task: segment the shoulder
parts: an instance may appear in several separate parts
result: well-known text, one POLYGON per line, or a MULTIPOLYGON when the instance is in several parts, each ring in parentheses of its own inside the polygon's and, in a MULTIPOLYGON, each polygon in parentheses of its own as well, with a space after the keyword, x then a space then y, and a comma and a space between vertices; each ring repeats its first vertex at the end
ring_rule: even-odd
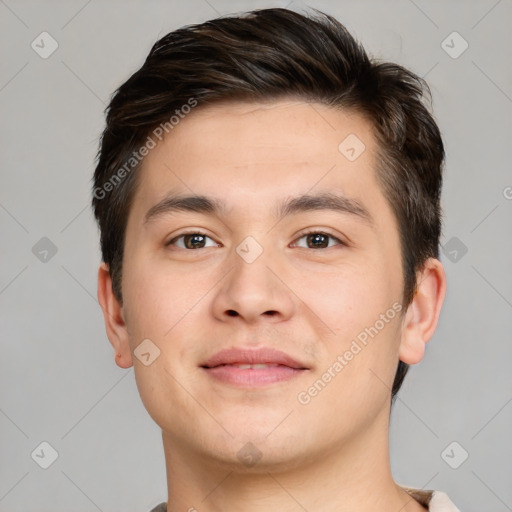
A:
POLYGON ((401 488, 408 493, 422 505, 426 507, 431 512, 461 512, 450 499, 447 494, 441 491, 429 490, 422 490, 405 487, 401 488))
POLYGON ((163 502, 161 503, 152 509, 151 510, 150 512, 167 512, 167 503, 165 502, 163 502))
POLYGON ((460 511, 445 493, 440 491, 433 491, 432 497, 430 502, 429 511, 432 512, 460 512, 460 511))
MULTIPOLYGON (((445 493, 440 491, 426 490, 422 490, 405 487, 401 487, 421 504, 427 508, 428 508, 429 512, 461 512, 453 503, 445 493)), ((151 510, 150 512, 167 512, 167 506, 166 502, 162 502, 151 510)))

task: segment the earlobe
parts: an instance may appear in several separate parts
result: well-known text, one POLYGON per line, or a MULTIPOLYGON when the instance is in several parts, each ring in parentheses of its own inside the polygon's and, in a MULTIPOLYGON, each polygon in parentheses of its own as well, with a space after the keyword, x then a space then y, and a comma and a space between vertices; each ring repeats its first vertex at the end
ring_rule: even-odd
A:
POLYGON ((437 326, 439 317, 446 291, 446 278, 443 266, 439 260, 434 258, 429 258, 417 276, 417 288, 413 299, 407 310, 402 327, 401 341, 399 349, 399 359, 407 364, 417 364, 423 359, 426 345, 433 335, 437 326))
POLYGON ((98 282, 97 297, 103 313, 106 331, 109 340, 113 347, 116 354, 115 359, 116 364, 122 368, 130 368, 133 364, 129 342, 129 338, 124 316, 123 308, 115 296, 112 289, 112 281, 107 264, 102 262, 98 271, 98 282))

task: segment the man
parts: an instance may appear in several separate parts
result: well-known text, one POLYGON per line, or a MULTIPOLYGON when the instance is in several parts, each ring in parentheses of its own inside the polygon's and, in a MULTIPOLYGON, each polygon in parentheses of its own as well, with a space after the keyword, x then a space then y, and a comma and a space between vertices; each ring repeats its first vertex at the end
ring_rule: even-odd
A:
POLYGON ((145 408, 162 430, 169 495, 154 511, 314 511, 371 512, 457 511, 445 493, 406 488, 394 482, 390 468, 388 439, 390 408, 410 364, 419 363, 436 328, 446 289, 446 277, 438 256, 441 221, 440 196, 444 150, 438 127, 422 102, 427 85, 411 72, 395 64, 373 62, 339 22, 320 12, 310 18, 285 9, 269 9, 215 20, 171 32, 155 44, 141 69, 119 88, 109 107, 94 179, 93 208, 100 227, 103 260, 98 273, 98 296, 104 315, 107 333, 121 368, 134 366, 137 385, 145 408))

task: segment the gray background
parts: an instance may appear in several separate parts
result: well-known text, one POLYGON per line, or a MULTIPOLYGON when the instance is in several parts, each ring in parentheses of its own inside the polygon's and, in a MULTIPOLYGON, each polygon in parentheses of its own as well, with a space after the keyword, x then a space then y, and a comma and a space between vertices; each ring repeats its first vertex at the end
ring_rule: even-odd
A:
MULTIPOLYGON (((188 2, 166 1, 28 1, 0 0, 1 81, 1 174, 0 209, 2 264, 0 268, 1 341, 0 374, 0 511, 145 511, 166 498, 165 466, 159 430, 144 409, 136 388, 133 371, 116 367, 96 296, 97 267, 100 261, 97 232, 89 206, 90 184, 99 134, 103 127, 103 110, 112 92, 140 66, 153 43, 172 29, 234 12, 277 6, 303 11, 308 6, 300 2, 195 0, 188 2), (58 42, 58 49, 45 60, 30 45, 45 30, 58 42), (59 455, 47 470, 38 466, 52 454, 39 443, 47 441, 59 455), (44 254, 45 237, 52 241, 58 252, 44 254)), ((398 61, 429 80, 434 98, 434 110, 448 149, 443 201, 445 216, 442 259, 448 276, 448 292, 437 331, 428 346, 425 360, 411 369, 391 416, 391 462, 397 483, 446 491, 463 512, 512 511, 512 385, 511 372, 512 282, 511 263, 512 185, 511 160, 512 124, 512 76, 510 63, 512 4, 511 0, 453 1, 399 0, 395 1, 312 1, 307 4, 337 16, 374 56, 398 61), (456 30, 470 46, 457 59, 450 56, 464 48, 461 38, 446 38, 456 30)))

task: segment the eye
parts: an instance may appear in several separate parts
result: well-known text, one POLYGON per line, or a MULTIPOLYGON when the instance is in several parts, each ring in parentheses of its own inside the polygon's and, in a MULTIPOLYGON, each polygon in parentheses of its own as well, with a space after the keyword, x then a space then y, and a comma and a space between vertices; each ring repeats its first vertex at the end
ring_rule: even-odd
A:
MULTIPOLYGON (((306 239, 306 248, 321 249, 331 247, 334 245, 347 245, 339 239, 328 233, 323 232, 319 231, 309 231, 311 232, 304 233, 298 240, 306 239), (328 239, 338 242, 338 244, 330 244, 328 239)), ((293 246, 299 246, 297 241, 293 246)))
MULTIPOLYGON (((204 233, 200 232, 182 233, 170 240, 166 245, 170 246, 174 246, 179 248, 192 250, 218 246, 218 244, 210 237, 204 233), (208 239, 211 242, 208 244, 208 239)), ((320 231, 311 231, 303 234, 292 246, 315 249, 322 249, 331 247, 335 245, 347 245, 338 238, 328 233, 320 231), (305 238, 306 245, 300 245, 299 242, 305 238)))
POLYGON ((170 246, 173 245, 180 248, 185 249, 200 249, 206 247, 218 246, 218 244, 205 234, 200 232, 191 232, 189 233, 184 233, 176 237, 169 241, 166 245, 170 246), (210 245, 205 245, 208 239, 212 242, 210 245))

